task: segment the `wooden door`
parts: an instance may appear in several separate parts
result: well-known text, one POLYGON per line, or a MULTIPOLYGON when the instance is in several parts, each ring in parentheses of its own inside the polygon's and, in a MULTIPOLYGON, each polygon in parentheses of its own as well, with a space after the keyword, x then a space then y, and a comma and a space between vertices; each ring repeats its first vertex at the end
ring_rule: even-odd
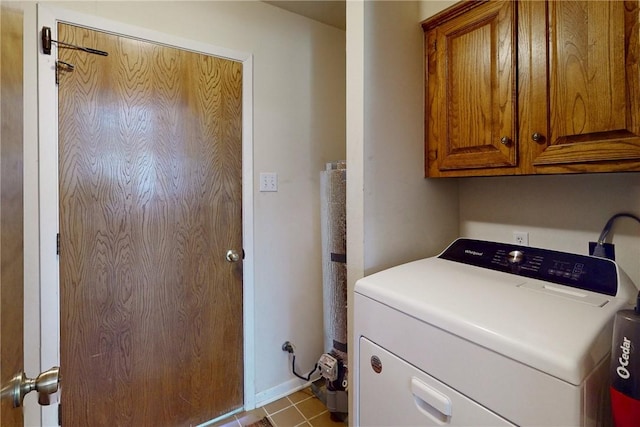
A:
MULTIPOLYGON (((23 270, 24 266, 23 255, 23 102, 23 22, 22 11, 0 4, 0 113, 1 121, 0 144, 0 291, 0 380, 4 389, 16 374, 23 371, 23 270)), ((3 393, 0 406, 0 425, 4 427, 17 427, 23 425, 22 410, 12 408, 13 401, 3 393)))
POLYGON ((436 18, 432 21, 434 28, 426 27, 427 77, 427 176, 447 176, 446 171, 462 171, 471 169, 516 167, 517 163, 517 125, 515 32, 517 28, 515 21, 515 4, 510 1, 497 1, 478 5, 471 3, 463 8, 466 13, 459 14, 461 7, 453 9, 458 15, 451 17, 436 18))
POLYGON ((547 4, 536 2, 523 2, 522 9, 533 22, 548 24, 548 33, 541 27, 525 37, 531 37, 531 46, 545 46, 548 34, 548 65, 541 61, 533 64, 532 75, 538 86, 534 97, 522 101, 542 109, 548 104, 548 122, 539 117, 532 119, 530 125, 524 128, 523 144, 525 137, 538 173, 588 171, 640 170, 640 78, 639 55, 640 1, 588 1, 552 1, 547 4), (545 137, 536 144, 530 140, 535 131, 545 137))
POLYGON ((243 406, 242 319, 242 266, 224 259, 227 249, 242 250, 241 213, 241 92, 242 72, 241 63, 62 24, 58 25, 58 38, 64 42, 106 50, 110 56, 97 56, 62 46, 58 48, 59 60, 75 65, 73 71, 66 66, 59 67, 60 296, 61 322, 62 421, 65 426, 174 426, 198 424, 243 406))

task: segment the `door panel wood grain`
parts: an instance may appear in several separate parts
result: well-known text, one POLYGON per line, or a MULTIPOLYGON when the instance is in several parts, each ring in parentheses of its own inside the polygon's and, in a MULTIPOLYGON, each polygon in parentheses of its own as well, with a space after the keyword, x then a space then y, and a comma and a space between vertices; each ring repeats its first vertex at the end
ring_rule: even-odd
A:
MULTIPOLYGON (((24 296, 23 196, 23 12, 0 3, 0 113, 1 121, 0 144, 0 380, 3 387, 18 373, 23 371, 23 303, 24 296)), ((0 401, 0 425, 4 427, 17 427, 23 425, 22 409, 12 409, 12 399, 3 397, 0 401)))
POLYGON ((242 406, 242 265, 224 260, 227 249, 242 249, 241 210, 241 63, 62 24, 58 28, 59 40, 110 52, 108 57, 89 55, 79 50, 59 48, 59 59, 75 66, 75 70, 60 68, 59 115, 61 329, 62 411, 64 425, 101 425, 170 426, 199 424, 242 406))

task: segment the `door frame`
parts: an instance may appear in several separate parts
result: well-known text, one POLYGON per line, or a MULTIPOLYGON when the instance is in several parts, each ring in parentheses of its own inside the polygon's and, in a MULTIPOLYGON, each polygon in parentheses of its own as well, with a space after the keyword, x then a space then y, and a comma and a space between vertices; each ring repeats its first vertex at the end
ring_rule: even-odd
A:
MULTIPOLYGON (((243 388, 244 410, 255 409, 254 300, 253 156, 253 55, 171 35, 65 9, 37 4, 37 27, 38 35, 43 26, 51 27, 53 40, 57 40, 57 23, 65 23, 181 49, 241 62, 243 71, 242 116, 242 237, 245 256, 243 263, 243 350, 244 381, 243 388)), ((40 268, 40 367, 60 366, 60 351, 59 260, 56 251, 56 238, 59 228, 58 161, 58 99, 55 81, 55 44, 51 55, 43 55, 38 42, 38 148, 39 252, 37 262, 40 268)), ((42 426, 58 426, 58 404, 41 407, 42 426)))

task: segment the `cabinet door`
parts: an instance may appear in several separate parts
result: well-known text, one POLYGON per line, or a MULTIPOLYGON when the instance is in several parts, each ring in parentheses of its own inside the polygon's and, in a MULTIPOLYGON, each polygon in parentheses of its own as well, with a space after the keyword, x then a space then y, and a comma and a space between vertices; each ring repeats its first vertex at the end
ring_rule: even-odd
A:
POLYGON ((515 53, 515 4, 510 1, 497 1, 482 4, 431 29, 426 31, 427 55, 427 176, 455 176, 477 174, 473 169, 484 168, 514 168, 517 164, 517 144, 516 127, 517 113, 515 79, 516 58, 515 53), (446 171, 461 171, 447 175, 446 171))
MULTIPOLYGON (((536 122, 538 129, 529 127, 521 135, 522 144, 529 143, 535 152, 532 158, 536 173, 593 171, 640 170, 640 9, 637 1, 551 1, 546 4, 546 12, 537 2, 522 2, 521 12, 524 20, 528 8, 535 8, 531 15, 531 22, 548 22, 548 68, 546 81, 535 76, 542 74, 542 69, 532 69, 533 78, 545 83, 548 88, 548 123, 536 122), (530 137, 537 131, 542 138, 536 144, 530 137)), ((542 41, 546 34, 534 28, 531 37, 533 46, 542 41)), ((533 100, 530 105, 545 108, 538 102, 533 100)), ((542 96, 545 88, 540 87, 538 97, 542 96)))

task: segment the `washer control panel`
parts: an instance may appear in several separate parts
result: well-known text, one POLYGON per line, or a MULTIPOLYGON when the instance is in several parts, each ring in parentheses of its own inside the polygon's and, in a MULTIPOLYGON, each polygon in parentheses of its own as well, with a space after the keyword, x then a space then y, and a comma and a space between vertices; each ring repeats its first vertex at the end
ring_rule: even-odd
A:
POLYGON ((616 264, 607 259, 525 246, 461 238, 452 243, 438 258, 508 273, 514 274, 600 293, 616 297, 618 286, 618 276, 616 264))

